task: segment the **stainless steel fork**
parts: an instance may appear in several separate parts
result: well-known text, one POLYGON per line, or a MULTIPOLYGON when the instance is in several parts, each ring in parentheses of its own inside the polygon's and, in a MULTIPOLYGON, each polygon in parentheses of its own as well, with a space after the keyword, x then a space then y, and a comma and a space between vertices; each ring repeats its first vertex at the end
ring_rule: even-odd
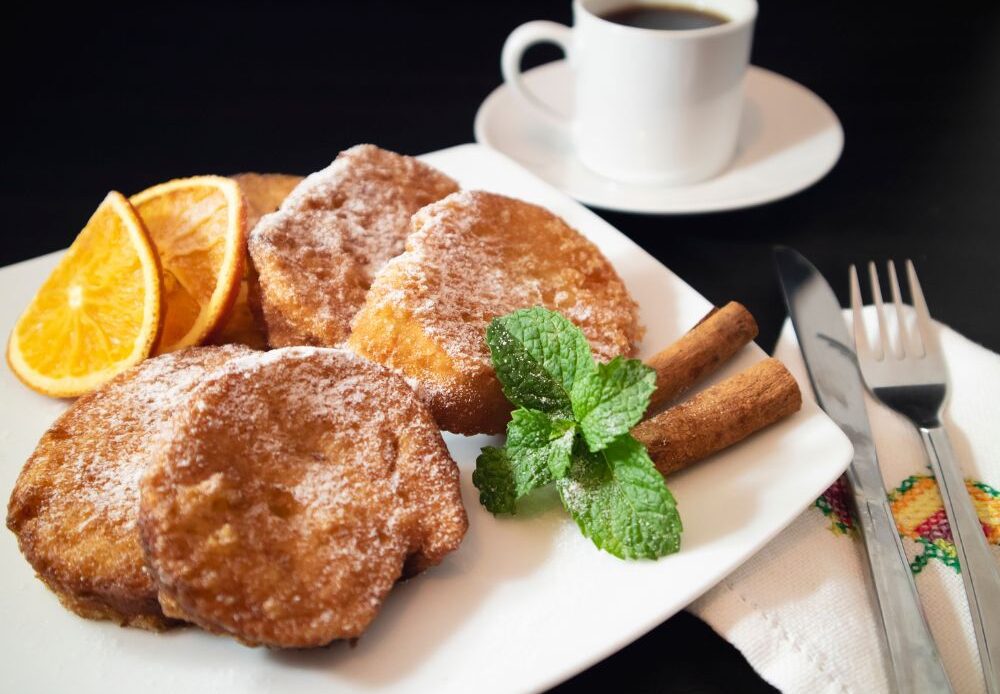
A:
POLYGON ((940 490, 957 552, 988 693, 1000 694, 1000 570, 989 548, 941 419, 941 414, 948 390, 948 378, 938 339, 912 262, 907 261, 906 268, 915 316, 915 330, 908 324, 894 264, 890 260, 888 267, 892 298, 896 310, 898 326, 898 344, 893 346, 875 264, 869 263, 869 271, 880 336, 877 348, 869 344, 863 319, 860 287, 855 266, 849 268, 856 351, 866 385, 878 400, 910 419, 919 431, 940 490))

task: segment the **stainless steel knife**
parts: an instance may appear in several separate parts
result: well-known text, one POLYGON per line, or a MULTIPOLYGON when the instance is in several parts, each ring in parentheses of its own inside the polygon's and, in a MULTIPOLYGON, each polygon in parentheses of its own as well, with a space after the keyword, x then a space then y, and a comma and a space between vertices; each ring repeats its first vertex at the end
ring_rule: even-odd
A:
POLYGON ((898 692, 952 692, 951 686, 925 618, 887 498, 865 407, 863 382, 839 302, 827 282, 809 261, 793 249, 777 246, 774 252, 777 269, 785 299, 818 402, 850 439, 854 447, 854 457, 846 473, 853 499, 858 524, 868 557, 876 604, 883 624, 890 669, 890 684, 898 692))

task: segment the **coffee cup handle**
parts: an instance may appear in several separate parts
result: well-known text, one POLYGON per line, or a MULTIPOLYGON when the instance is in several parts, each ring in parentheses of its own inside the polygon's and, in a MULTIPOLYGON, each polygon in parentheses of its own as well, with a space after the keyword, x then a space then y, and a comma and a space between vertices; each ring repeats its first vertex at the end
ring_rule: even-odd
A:
POLYGON ((531 21, 516 28, 505 41, 501 56, 501 68, 504 81, 523 102, 534 111, 545 118, 564 125, 571 119, 568 115, 560 113, 540 99, 524 85, 520 65, 523 54, 531 46, 540 43, 552 43, 562 49, 568 60, 570 59, 572 30, 566 26, 552 21, 531 21))

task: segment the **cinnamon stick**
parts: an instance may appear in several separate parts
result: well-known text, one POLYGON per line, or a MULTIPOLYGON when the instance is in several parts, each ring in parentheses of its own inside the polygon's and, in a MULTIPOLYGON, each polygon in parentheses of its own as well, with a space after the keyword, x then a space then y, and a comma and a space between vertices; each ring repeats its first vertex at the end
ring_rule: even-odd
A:
POLYGON ((738 302, 731 302, 720 308, 712 311, 680 339, 645 362, 656 371, 656 389, 652 395, 649 407, 650 413, 666 402, 673 400, 701 379, 717 369, 740 349, 756 337, 758 330, 756 322, 748 310, 738 302))
POLYGON ((646 446, 653 461, 662 474, 667 475, 732 445, 761 429, 799 410, 801 406, 801 394, 795 380, 779 360, 769 358, 707 389, 691 399, 643 421, 632 430, 633 436, 646 446))

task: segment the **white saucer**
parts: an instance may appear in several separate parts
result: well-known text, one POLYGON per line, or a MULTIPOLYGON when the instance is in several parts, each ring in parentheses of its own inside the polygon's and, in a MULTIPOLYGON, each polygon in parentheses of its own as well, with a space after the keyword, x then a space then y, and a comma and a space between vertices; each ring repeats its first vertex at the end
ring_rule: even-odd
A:
MULTIPOLYGON (((792 195, 821 179, 837 162, 843 147, 843 131, 836 115, 822 99, 800 84, 768 70, 751 65, 744 84, 746 96, 738 150, 731 165, 717 177, 701 183, 672 187, 634 185, 617 182, 590 171, 575 156, 568 129, 544 121, 525 108, 504 84, 493 91, 481 105, 474 123, 476 140, 508 156, 564 192, 587 205, 610 210, 656 214, 713 212, 757 205, 792 195)), ((523 76, 528 87, 560 112, 569 113, 572 107, 572 79, 567 62, 559 60, 528 71, 523 76)))

